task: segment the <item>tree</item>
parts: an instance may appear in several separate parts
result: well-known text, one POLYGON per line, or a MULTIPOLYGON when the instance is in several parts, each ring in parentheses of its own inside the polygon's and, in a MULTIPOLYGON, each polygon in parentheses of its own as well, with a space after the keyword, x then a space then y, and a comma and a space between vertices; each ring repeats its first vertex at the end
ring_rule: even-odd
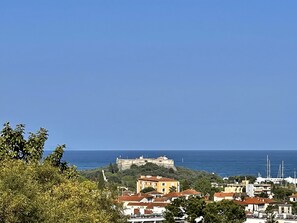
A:
POLYGON ((282 201, 287 201, 289 200, 289 196, 294 192, 293 190, 285 187, 274 185, 273 184, 272 191, 273 195, 274 193, 274 198, 279 200, 282 201))
POLYGON ((267 193, 267 192, 262 191, 259 196, 259 197, 264 198, 268 198, 269 196, 267 193))
POLYGON ((170 194, 172 192, 176 192, 177 190, 178 189, 174 186, 171 186, 169 189, 170 194))
POLYGON ((181 190, 185 190, 190 189, 190 184, 188 180, 184 179, 183 180, 182 179, 180 183, 181 187, 181 190))
POLYGON ((277 219, 276 221, 276 215, 274 213, 270 213, 266 215, 268 216, 267 217, 265 223, 278 223, 277 219))
POLYGON ((222 200, 224 201, 216 202, 208 204, 204 210, 204 223, 242 223, 244 222, 246 218, 244 208, 236 204, 232 201, 226 200, 222 200))
POLYGON ((275 216, 274 211, 278 209, 278 205, 270 205, 266 208, 265 212, 267 217, 266 216, 266 220, 265 223, 278 223, 278 221, 276 219, 276 214, 275 216))
POLYGON ((8 123, 6 123, 0 135, 0 223, 22 223, 26 222, 35 223, 50 223, 54 222, 61 223, 67 222, 68 223, 108 223, 112 222, 119 223, 124 223, 127 219, 122 215, 122 206, 115 201, 114 192, 107 189, 99 190, 95 182, 87 180, 80 180, 73 174, 77 171, 68 165, 62 158, 65 146, 58 146, 55 151, 42 161, 43 148, 45 140, 47 139, 47 132, 44 128, 35 134, 30 133, 27 140, 24 136, 24 125, 17 125, 16 129, 12 129, 8 123))
POLYGON ((205 207, 205 201, 200 198, 196 197, 191 197, 187 200, 184 198, 179 198, 175 199, 172 203, 167 206, 166 205, 166 210, 164 215, 166 223, 170 223, 175 222, 176 219, 184 219, 188 221, 190 223, 195 223, 195 219, 201 216, 203 216, 203 211, 205 207))
POLYGON ((152 187, 146 187, 139 192, 143 193, 147 193, 153 191, 157 190, 156 189, 152 187))
POLYGON ((25 125, 21 124, 17 125, 15 129, 11 127, 9 122, 6 122, 0 134, 0 160, 7 159, 5 158, 11 159, 15 159, 22 160, 26 162, 36 162, 41 160, 44 148, 44 144, 48 137, 47 130, 42 128, 35 134, 30 132, 27 141, 24 137, 24 133, 25 125))
POLYGON ((185 198, 178 198, 174 200, 170 204, 166 206, 166 210, 164 214, 165 222, 166 223, 170 223, 175 222, 175 218, 176 219, 180 218, 179 219, 184 217, 185 213, 184 210, 185 202, 185 198))

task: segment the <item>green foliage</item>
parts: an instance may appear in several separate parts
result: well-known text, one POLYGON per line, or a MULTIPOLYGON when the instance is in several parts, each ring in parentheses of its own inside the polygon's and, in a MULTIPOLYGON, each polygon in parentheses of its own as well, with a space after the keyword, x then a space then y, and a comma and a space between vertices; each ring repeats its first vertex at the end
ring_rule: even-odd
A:
POLYGON ((171 186, 169 189, 169 191, 170 193, 175 192, 177 192, 177 188, 175 186, 171 186))
POLYGON ((24 137, 24 132, 25 126, 21 124, 17 125, 15 129, 12 128, 9 123, 9 122, 4 124, 4 128, 2 130, 0 134, 0 160, 7 159, 15 159, 22 160, 26 162, 35 162, 39 161, 42 157, 43 152, 44 148, 44 144, 48 137, 47 130, 42 128, 35 134, 30 132, 27 141, 24 137))
POLYGON ((196 218, 202 216, 203 216, 203 211, 205 208, 205 201, 200 198, 196 197, 190 197, 187 201, 184 197, 180 198, 174 199, 172 203, 167 206, 166 205, 166 210, 164 214, 165 220, 166 223, 170 223, 175 222, 175 219, 185 219, 190 223, 194 223, 196 218))
POLYGON ((259 195, 259 197, 264 198, 268 198, 270 196, 265 192, 261 192, 259 195))
POLYGON ((210 180, 206 177, 201 177, 194 181, 195 182, 194 187, 194 189, 200 192, 205 195, 208 194, 209 194, 212 199, 212 195, 213 196, 215 192, 219 192, 221 190, 218 188, 213 188, 211 185, 211 184, 210 180))
POLYGON ((44 143, 47 138, 47 132, 44 128, 35 134, 30 133, 27 141, 24 137, 24 125, 18 125, 14 130, 6 122, 0 136, 0 223, 50 223, 54 222, 59 223, 108 223, 112 222, 119 223, 126 222, 126 218, 122 214, 122 208, 119 204, 115 203, 114 191, 109 189, 99 190, 96 183, 76 177, 76 170, 63 161, 62 158, 65 146, 58 146, 56 150, 42 162, 41 157, 43 153, 43 149, 44 143))
POLYGON ((194 223, 196 218, 203 216, 204 220, 203 223, 243 223, 246 218, 245 213, 243 208, 232 201, 224 200, 219 202, 206 204, 205 201, 200 198, 196 197, 192 197, 187 200, 184 198, 178 198, 174 200, 171 204, 167 206, 164 214, 165 222, 171 223, 178 219, 186 219, 189 223, 194 223))
POLYGON ((232 201, 226 200, 222 200, 224 201, 216 202, 208 204, 204 210, 204 223, 242 223, 244 222, 246 218, 244 208, 236 204, 232 201))
POLYGON ((228 183, 230 183, 239 182, 239 183, 246 179, 247 181, 248 179, 250 184, 251 182, 251 184, 255 182, 256 181, 256 177, 254 176, 230 176, 228 179, 228 183))
POLYGON ((185 190, 190 189, 190 184, 188 180, 182 179, 180 182, 180 184, 181 190, 185 190))
POLYGON ((110 163, 108 169, 108 171, 112 173, 113 174, 118 172, 119 170, 117 166, 117 164, 113 163, 115 164, 110 163))
POLYGON ((129 187, 129 189, 134 190, 136 189, 136 182, 138 178, 142 175, 157 175, 165 177, 173 178, 183 182, 181 187, 183 190, 195 187, 195 183, 198 179, 202 178, 209 182, 222 182, 222 180, 219 176, 202 171, 192 170, 181 167, 177 167, 177 171, 171 171, 165 167, 161 167, 155 164, 149 163, 144 164, 146 165, 140 166, 132 165, 130 169, 125 170, 112 173, 110 166, 92 170, 85 170, 80 172, 81 175, 85 177, 94 181, 97 181, 98 172, 103 169, 105 170, 105 174, 108 180, 118 185, 129 187))
POLYGON ((153 191, 154 191, 156 190, 152 187, 146 187, 139 192, 144 193, 145 193, 153 191))
POLYGON ((278 223, 278 221, 276 219, 276 215, 273 213, 268 213, 267 216, 265 223, 278 223))
POLYGON ((292 206, 292 214, 296 215, 297 213, 297 202, 290 202, 290 203, 292 206))
POLYGON ((274 199, 276 199, 280 201, 287 201, 289 200, 289 196, 294 192, 292 189, 286 187, 275 185, 274 184, 272 188, 272 192, 274 195, 274 199))

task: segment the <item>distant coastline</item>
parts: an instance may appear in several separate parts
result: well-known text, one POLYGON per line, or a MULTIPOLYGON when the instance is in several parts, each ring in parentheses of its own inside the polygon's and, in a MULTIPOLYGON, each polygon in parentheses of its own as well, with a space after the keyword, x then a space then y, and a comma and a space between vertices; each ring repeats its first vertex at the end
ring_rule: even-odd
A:
MULTIPOLYGON (((279 165, 282 160, 285 162, 285 176, 293 176, 293 172, 297 169, 297 151, 291 150, 243 150, 90 150, 86 151, 78 150, 66 150, 65 153, 64 160, 76 166, 81 170, 86 169, 92 169, 108 165, 116 162, 116 158, 120 156, 124 158, 134 158, 142 156, 147 157, 157 157, 165 155, 170 159, 174 159, 175 165, 197 170, 203 170, 209 172, 213 172, 223 177, 238 175, 249 175, 258 176, 259 172, 262 176, 266 176, 266 156, 269 155, 271 162, 271 172, 272 176, 277 175, 279 165)), ((45 151, 45 155, 51 152, 49 151, 45 151)))

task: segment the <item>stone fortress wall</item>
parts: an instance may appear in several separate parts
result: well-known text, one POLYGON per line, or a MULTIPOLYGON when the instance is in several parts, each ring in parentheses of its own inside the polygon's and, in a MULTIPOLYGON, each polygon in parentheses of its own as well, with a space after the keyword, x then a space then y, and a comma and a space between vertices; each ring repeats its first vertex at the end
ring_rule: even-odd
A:
POLYGON ((166 156, 162 156, 157 158, 144 158, 142 155, 141 157, 134 159, 125 159, 117 158, 116 163, 117 164, 119 169, 122 170, 130 169, 130 167, 134 164, 138 166, 141 166, 146 164, 147 163, 153 163, 159 166, 161 166, 169 169, 170 168, 176 170, 176 168, 174 165, 174 160, 170 159, 169 160, 166 156))

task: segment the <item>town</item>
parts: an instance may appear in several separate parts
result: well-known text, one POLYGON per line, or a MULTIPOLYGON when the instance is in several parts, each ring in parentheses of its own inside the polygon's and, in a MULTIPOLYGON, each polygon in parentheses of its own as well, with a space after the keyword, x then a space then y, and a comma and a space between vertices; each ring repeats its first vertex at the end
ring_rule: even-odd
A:
MULTIPOLYGON (((211 186, 216 192, 211 194, 195 190, 194 188, 183 188, 179 180, 157 175, 142 175, 138 177, 136 184, 136 191, 131 191, 127 188, 121 191, 118 201, 123 204, 124 214, 129 217, 128 222, 138 223, 139 222, 151 222, 155 223, 165 221, 164 214, 168 206, 172 205, 173 201, 181 198, 187 200, 194 197, 204 200, 206 204, 218 202, 225 200, 231 201, 243 208, 245 212, 246 223, 265 223, 269 217, 275 218, 280 223, 297 222, 296 208, 297 202, 296 184, 288 183, 283 178, 283 181, 273 182, 269 177, 269 171, 266 178, 259 177, 252 182, 246 178, 232 183, 220 182, 211 182, 211 186), (284 190, 280 193, 288 193, 287 188, 291 188, 292 193, 281 196, 273 193, 275 186, 280 190, 284 190)), ((151 158, 145 158, 141 157, 134 160, 117 159, 117 163, 120 164, 120 171, 128 169, 134 164, 138 166, 145 165, 151 161, 157 165, 170 168, 174 167, 174 161, 170 160, 166 157, 160 157, 155 159, 151 158), (171 165, 167 166, 163 164, 163 160, 171 165)), ((184 217, 175 218, 175 222, 187 222, 184 217)), ((202 218, 198 219, 194 222, 202 222, 202 218)), ((267 169, 269 170, 269 163, 267 169)))

